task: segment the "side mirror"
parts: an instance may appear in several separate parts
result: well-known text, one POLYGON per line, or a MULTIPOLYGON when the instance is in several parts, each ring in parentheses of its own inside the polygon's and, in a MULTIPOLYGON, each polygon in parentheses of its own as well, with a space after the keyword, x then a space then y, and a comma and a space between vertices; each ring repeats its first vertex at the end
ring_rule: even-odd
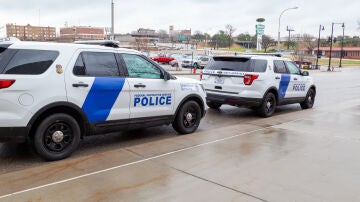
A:
POLYGON ((303 71, 302 74, 302 76, 309 76, 309 72, 307 71, 303 71))
POLYGON ((164 71, 163 75, 163 79, 166 81, 170 80, 171 78, 171 76, 168 72, 164 71))

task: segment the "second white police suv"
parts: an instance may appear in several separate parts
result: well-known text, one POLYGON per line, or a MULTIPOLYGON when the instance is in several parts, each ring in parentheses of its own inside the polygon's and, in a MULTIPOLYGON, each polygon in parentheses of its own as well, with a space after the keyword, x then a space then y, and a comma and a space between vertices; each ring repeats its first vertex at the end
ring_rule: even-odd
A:
MULTIPOLYGON (((198 127, 201 119, 205 114, 205 92, 200 82, 192 79, 174 77, 152 61, 137 51, 125 49, 92 45, 27 42, 1 42, 0 47, 0 141, 27 141, 31 142, 40 156, 48 160, 56 160, 68 157, 77 147, 81 138, 88 135, 101 134, 117 131, 168 124, 172 124, 175 130, 181 134, 193 133, 198 127)), ((102 45, 109 46, 117 46, 111 42, 103 40, 102 45)))
POLYGON ((211 108, 218 109, 224 104, 248 107, 255 110, 261 117, 269 117, 274 113, 276 106, 295 103, 300 103, 302 109, 312 108, 315 100, 316 91, 316 87, 313 80, 307 71, 301 71, 293 61, 276 55, 258 54, 260 55, 245 55, 230 57, 214 57, 212 61, 208 64, 202 74, 202 83, 207 93, 207 105, 211 108))

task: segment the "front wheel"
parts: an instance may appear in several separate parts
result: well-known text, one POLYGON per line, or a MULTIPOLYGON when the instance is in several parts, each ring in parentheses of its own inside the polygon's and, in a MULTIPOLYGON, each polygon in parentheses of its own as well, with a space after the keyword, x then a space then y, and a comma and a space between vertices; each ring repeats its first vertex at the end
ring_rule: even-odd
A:
POLYGON ((303 109, 307 109, 312 108, 315 101, 315 91, 312 89, 311 88, 308 92, 306 97, 304 101, 300 103, 301 108, 303 109))
POLYGON ((194 132, 198 127, 200 123, 201 117, 201 109, 198 103, 194 101, 187 101, 187 102, 183 104, 176 115, 175 119, 172 124, 173 127, 178 133, 183 134, 188 134, 194 132))
POLYGON ((272 93, 268 93, 264 98, 261 104, 257 109, 257 113, 262 117, 268 117, 273 116, 271 115, 275 112, 276 104, 276 99, 274 94, 272 93))
POLYGON ((79 125, 75 119, 71 116, 67 114, 59 113, 51 115, 43 120, 38 127, 35 133, 34 140, 34 146, 37 153, 43 158, 50 161, 63 159, 71 155, 74 150, 78 147, 80 140, 80 129, 79 125))

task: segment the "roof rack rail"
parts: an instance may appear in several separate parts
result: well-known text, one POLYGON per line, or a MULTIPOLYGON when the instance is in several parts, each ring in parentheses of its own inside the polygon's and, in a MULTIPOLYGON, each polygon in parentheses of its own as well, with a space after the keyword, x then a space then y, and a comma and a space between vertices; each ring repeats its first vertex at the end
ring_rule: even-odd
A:
POLYGON ((78 44, 95 45, 99 45, 107 47, 119 48, 120 47, 120 43, 119 41, 109 40, 90 40, 86 41, 76 41, 73 43, 78 44))
POLYGON ((269 56, 282 57, 282 54, 280 53, 245 53, 241 55, 260 55, 269 56))

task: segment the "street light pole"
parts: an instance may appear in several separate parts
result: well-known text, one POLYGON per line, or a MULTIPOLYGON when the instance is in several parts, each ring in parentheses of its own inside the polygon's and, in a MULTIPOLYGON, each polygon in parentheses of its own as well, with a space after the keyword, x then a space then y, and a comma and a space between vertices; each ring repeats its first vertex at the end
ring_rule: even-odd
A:
POLYGON ((331 36, 330 40, 331 40, 330 46, 330 50, 329 61, 328 70, 326 71, 331 71, 330 67, 331 65, 332 52, 333 38, 333 33, 334 23, 332 23, 332 27, 331 36))
MULTIPOLYGON (((345 26, 344 23, 332 23, 331 39, 330 50, 329 62, 328 71, 331 71, 330 67, 331 65, 332 54, 333 38, 333 33, 334 25, 337 24, 341 24, 343 28, 343 38, 344 36, 344 30, 345 26)), ((343 56, 340 56, 340 62, 339 67, 341 67, 342 57, 343 56)), ((341 53, 340 55, 342 55, 343 46, 341 49, 341 53)))
POLYGON ((114 4, 113 0, 111 2, 111 39, 114 40, 114 4))
POLYGON ((320 25, 319 28, 318 44, 317 53, 316 57, 317 57, 316 61, 316 65, 315 68, 318 69, 319 69, 318 65, 318 61, 320 54, 319 56, 320 49, 319 51, 320 45, 320 35, 321 31, 325 30, 324 29, 324 26, 320 25))
POLYGON ((277 48, 279 52, 280 49, 280 32, 281 18, 284 12, 285 12, 292 9, 298 9, 298 8, 296 5, 295 7, 287 8, 281 12, 281 13, 279 17, 278 30, 278 35, 277 48))
POLYGON ((343 30, 343 33, 341 45, 340 60, 339 67, 342 67, 343 51, 344 39, 344 32, 345 26, 343 22, 342 26, 343 30))

